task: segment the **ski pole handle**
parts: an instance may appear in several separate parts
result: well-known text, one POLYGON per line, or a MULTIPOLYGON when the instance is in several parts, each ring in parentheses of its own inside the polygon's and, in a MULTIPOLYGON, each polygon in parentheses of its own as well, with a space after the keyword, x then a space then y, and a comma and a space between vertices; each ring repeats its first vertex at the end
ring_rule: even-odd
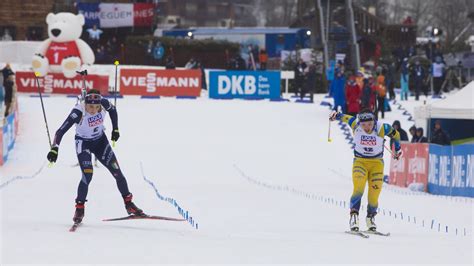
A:
POLYGON ((332 142, 331 135, 331 120, 329 120, 328 133, 328 139, 327 140, 328 142, 332 142))

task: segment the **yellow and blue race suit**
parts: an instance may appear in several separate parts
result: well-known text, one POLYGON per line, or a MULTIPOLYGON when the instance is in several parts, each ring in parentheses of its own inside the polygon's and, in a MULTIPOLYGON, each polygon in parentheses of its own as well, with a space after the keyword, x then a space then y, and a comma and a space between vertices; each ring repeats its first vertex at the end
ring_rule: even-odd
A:
POLYGON ((374 216, 377 212, 378 204, 378 200, 383 184, 383 176, 384 164, 383 160, 384 144, 384 137, 387 136, 394 140, 396 151, 400 150, 400 135, 391 125, 375 121, 374 126, 370 133, 365 132, 360 126, 360 122, 353 116, 341 114, 335 118, 348 124, 353 131, 355 144, 353 165, 352 169, 353 191, 350 201, 350 206, 351 212, 359 212, 361 201, 367 181, 369 186, 368 191, 368 203, 367 210, 368 216, 374 216))

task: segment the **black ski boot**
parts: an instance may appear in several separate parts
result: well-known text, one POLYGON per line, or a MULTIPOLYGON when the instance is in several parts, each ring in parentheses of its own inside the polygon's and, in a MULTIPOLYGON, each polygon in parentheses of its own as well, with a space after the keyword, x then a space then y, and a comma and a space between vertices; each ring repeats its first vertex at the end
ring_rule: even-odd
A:
POLYGON ((124 199, 125 207, 128 214, 131 215, 141 216, 144 215, 143 211, 139 208, 132 202, 133 196, 134 195, 130 194, 124 197, 124 199))
POLYGON ((73 219, 74 223, 78 224, 82 222, 84 216, 85 210, 85 206, 84 202, 78 201, 76 201, 75 209, 76 207, 75 213, 73 219))

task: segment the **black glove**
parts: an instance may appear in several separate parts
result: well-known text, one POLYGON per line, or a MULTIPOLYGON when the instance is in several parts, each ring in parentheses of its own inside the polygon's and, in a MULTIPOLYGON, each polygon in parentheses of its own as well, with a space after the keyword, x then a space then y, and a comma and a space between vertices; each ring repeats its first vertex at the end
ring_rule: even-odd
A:
POLYGON ((47 157, 48 161, 53 163, 56 162, 58 155, 58 147, 56 146, 54 147, 52 147, 50 151, 47 155, 47 157))
POLYGON ((114 129, 112 132, 111 140, 115 142, 119 139, 120 135, 119 131, 118 129, 114 129))

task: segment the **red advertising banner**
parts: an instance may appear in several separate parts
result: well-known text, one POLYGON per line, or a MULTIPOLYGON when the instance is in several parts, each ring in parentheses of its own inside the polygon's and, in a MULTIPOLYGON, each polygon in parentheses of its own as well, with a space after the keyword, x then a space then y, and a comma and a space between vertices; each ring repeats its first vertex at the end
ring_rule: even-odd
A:
POLYGON ((403 143, 402 146, 403 155, 401 159, 397 161, 398 160, 391 159, 390 170, 390 174, 389 183, 402 187, 406 187, 413 183, 420 183, 424 184, 424 190, 426 191, 428 179, 428 170, 429 148, 429 144, 425 143, 403 143))
POLYGON ((192 96, 199 97, 201 90, 201 70, 172 70, 150 69, 120 69, 120 92, 124 95, 159 96, 192 96))
MULTIPOLYGON (((64 77, 63 73, 50 73, 43 77, 38 78, 41 90, 44 93, 71 94, 79 94, 83 86, 82 76, 78 75, 72 79, 64 77)), ((34 93, 38 92, 37 86, 34 74, 33 72, 28 72, 16 71, 16 83, 19 92, 30 92, 34 93)), ((90 74, 85 77, 85 81, 87 89, 92 89, 92 88, 100 90, 102 95, 108 95, 108 83, 109 77, 106 75, 100 75, 90 74)))
POLYGON ((133 6, 134 18, 133 16, 134 25, 132 26, 150 26, 153 24, 154 12, 154 4, 142 3, 134 3, 133 6))

